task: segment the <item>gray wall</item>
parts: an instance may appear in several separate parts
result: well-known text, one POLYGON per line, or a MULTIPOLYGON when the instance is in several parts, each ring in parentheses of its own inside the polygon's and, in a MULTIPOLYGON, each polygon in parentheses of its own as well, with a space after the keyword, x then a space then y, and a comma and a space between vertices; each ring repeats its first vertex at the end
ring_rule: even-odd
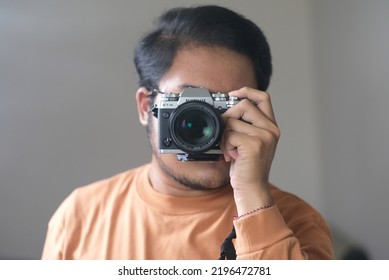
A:
POLYGON ((389 235, 389 225, 383 214, 389 210, 385 201, 388 196, 388 149, 384 146, 389 140, 387 125, 388 83, 388 45, 387 26, 388 2, 384 1, 322 1, 297 0, 257 1, 94 1, 90 0, 78 1, 12 1, 0 0, 0 258, 39 259, 43 244, 48 220, 60 203, 74 188, 117 173, 148 161, 150 157, 144 130, 138 123, 134 99, 137 83, 132 61, 132 50, 139 37, 150 28, 153 20, 163 11, 171 7, 204 3, 218 3, 234 9, 250 18, 260 25, 268 37, 273 53, 275 71, 270 90, 282 135, 271 175, 272 181, 283 189, 296 193, 320 210, 334 227, 352 240, 365 245, 373 258, 389 258, 389 249, 385 237, 389 235))
POLYGON ((389 259, 389 220, 388 216, 389 210, 389 109, 389 1, 350 1, 342 1, 315 1, 314 12, 316 36, 314 41, 316 72, 319 127, 321 170, 321 191, 327 217, 335 228, 369 249, 372 257, 380 259, 389 259))

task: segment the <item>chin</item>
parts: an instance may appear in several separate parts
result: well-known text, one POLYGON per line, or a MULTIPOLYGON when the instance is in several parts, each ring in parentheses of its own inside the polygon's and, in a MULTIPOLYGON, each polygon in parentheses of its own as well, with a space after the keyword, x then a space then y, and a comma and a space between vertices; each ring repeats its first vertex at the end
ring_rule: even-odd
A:
POLYGON ((229 174, 230 164, 223 159, 216 161, 194 161, 182 162, 177 160, 176 155, 171 154, 169 155, 163 155, 159 154, 156 157, 160 167, 164 172, 166 174, 182 184, 191 188, 197 189, 208 190, 224 187, 229 184, 229 174))
POLYGON ((201 177, 219 178, 225 182, 227 176, 229 180, 229 175, 230 163, 228 163, 223 160, 216 161, 197 161, 183 162, 179 162, 181 168, 190 174, 191 173, 201 177))

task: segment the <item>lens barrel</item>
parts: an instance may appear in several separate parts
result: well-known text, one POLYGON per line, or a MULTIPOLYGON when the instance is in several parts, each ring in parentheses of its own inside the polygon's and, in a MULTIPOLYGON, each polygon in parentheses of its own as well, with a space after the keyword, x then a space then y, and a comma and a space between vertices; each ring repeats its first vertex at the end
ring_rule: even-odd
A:
POLYGON ((172 137, 178 148, 187 153, 195 154, 198 153, 204 153, 216 145, 219 141, 221 135, 222 125, 218 112, 209 104, 201 101, 196 100, 186 102, 178 106, 174 111, 170 119, 169 127, 172 137))

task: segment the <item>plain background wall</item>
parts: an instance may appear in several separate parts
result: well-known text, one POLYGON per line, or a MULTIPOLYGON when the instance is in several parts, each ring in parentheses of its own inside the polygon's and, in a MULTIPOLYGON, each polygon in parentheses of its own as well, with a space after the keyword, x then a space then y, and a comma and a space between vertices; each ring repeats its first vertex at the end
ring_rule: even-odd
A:
POLYGON ((314 41, 317 89, 316 95, 319 109, 319 127, 321 167, 321 190, 326 216, 331 222, 332 226, 366 247, 373 258, 389 259, 389 220, 388 216, 389 210, 389 109, 389 1, 382 0, 372 1, 314 1, 315 36, 314 41))
POLYGON ((152 26, 152 22, 162 11, 175 6, 187 6, 206 3, 220 4, 231 8, 253 20, 265 31, 272 49, 274 68, 274 75, 269 89, 282 134, 270 179, 285 190, 296 193, 321 211, 331 224, 352 240, 365 245, 373 258, 389 258, 387 242, 389 228, 385 213, 389 211, 385 201, 388 196, 388 150, 385 146, 389 139, 387 127, 388 81, 388 37, 384 26, 388 27, 388 3, 384 1, 315 1, 304 0, 250 1, 75 1, 22 1, 0 0, 0 258, 36 259, 40 257, 49 218, 65 197, 76 187, 110 176, 127 169, 148 162, 150 155, 144 129, 138 123, 134 96, 137 86, 137 79, 132 63, 132 52, 137 40, 152 26))

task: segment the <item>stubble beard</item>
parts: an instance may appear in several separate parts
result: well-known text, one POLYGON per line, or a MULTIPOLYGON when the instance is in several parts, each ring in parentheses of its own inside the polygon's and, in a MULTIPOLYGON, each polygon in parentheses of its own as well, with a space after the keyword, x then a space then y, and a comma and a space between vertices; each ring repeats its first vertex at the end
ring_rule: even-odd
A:
POLYGON ((212 185, 209 178, 204 177, 202 178, 190 178, 184 174, 178 174, 167 165, 163 160, 157 150, 155 145, 153 144, 153 140, 155 135, 152 123, 150 119, 154 117, 150 114, 147 124, 146 131, 147 129, 147 135, 150 147, 155 158, 160 168, 167 176, 171 178, 178 183, 188 188, 193 190, 208 191, 212 191, 223 188, 230 185, 230 181, 228 176, 219 182, 217 185, 210 187, 212 185))

